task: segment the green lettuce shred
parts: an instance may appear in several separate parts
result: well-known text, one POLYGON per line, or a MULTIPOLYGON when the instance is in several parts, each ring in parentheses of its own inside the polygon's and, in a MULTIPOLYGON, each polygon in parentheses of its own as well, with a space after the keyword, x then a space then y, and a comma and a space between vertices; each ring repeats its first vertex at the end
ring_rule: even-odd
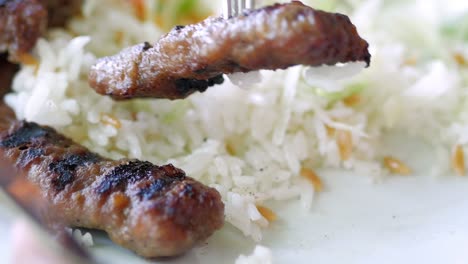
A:
POLYGON ((443 36, 451 39, 457 40, 468 41, 468 12, 465 12, 465 13, 459 16, 450 19, 446 21, 442 24, 441 28, 441 32, 443 36))
POLYGON ((313 90, 315 94, 328 100, 330 104, 332 104, 338 101, 345 99, 345 98, 361 92, 366 86, 366 84, 364 83, 354 83, 349 85, 344 89, 340 91, 334 92, 329 92, 319 88, 320 87, 313 87, 313 90))

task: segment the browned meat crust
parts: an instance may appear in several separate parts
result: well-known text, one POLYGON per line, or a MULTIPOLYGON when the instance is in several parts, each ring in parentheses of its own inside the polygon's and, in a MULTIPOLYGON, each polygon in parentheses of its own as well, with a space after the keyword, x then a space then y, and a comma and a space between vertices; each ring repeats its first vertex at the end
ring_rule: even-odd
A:
MULTIPOLYGON (((224 207, 218 192, 186 176, 183 171, 171 165, 157 166, 147 162, 135 160, 127 160, 113 161, 102 157, 73 142, 49 127, 43 127, 33 123, 16 121, 13 112, 4 104, 0 102, 0 157, 4 157, 26 175, 31 182, 38 186, 52 208, 65 224, 73 226, 101 229, 106 231, 113 241, 146 257, 171 256, 183 253, 196 243, 204 240, 224 224, 224 207)), ((43 32, 49 15, 49 26, 61 26, 68 17, 79 9, 82 1, 56 0, 41 1, 37 0, 20 0, 0 1, 0 51, 10 51, 10 60, 21 61, 21 56, 30 51, 43 32)), ((6 61, 5 56, 0 56, 0 99, 10 89, 12 78, 18 67, 6 61)))
MULTIPOLYGON (((133 160, 111 161, 89 151, 85 148, 58 134, 55 130, 32 123, 15 121, 13 112, 4 104, 0 102, 0 154, 22 171, 27 174, 30 181, 40 187, 41 191, 63 222, 73 226, 104 229, 116 243, 133 250, 142 256, 149 257, 177 255, 186 251, 196 243, 204 240, 223 225, 224 207, 218 192, 186 176, 183 171, 170 165, 156 166, 148 162, 133 160)), ((80 7, 82 1, 54 0, 45 1, 33 0, 0 1, 0 51, 9 51, 11 60, 21 61, 21 56, 30 51, 45 29, 49 13, 49 26, 59 26, 80 7)), ((0 61, 0 98, 9 90, 13 74, 18 67, 9 63, 2 57, 0 61)))
POLYGON ((0 0, 0 53, 5 52, 9 52, 9 59, 14 62, 22 62, 24 54, 27 54, 34 46, 38 38, 43 35, 47 26, 52 27, 63 26, 70 16, 77 13, 81 9, 82 0, 0 0))
POLYGON ((183 253, 196 243, 204 240, 223 225, 224 207, 218 192, 186 176, 184 172, 171 165, 156 166, 148 162, 135 160, 125 160, 113 161, 102 157, 58 134, 54 129, 32 123, 15 121, 10 128, 0 133, 0 155, 4 156, 20 170, 27 174, 30 181, 39 186, 43 194, 63 219, 64 223, 73 226, 102 229, 106 231, 113 241, 146 257, 171 256, 183 253))
POLYGON ((177 27, 163 37, 152 46, 148 42, 125 49, 116 55, 98 60, 89 73, 89 83, 98 93, 109 95, 115 99, 126 99, 134 97, 150 97, 175 99, 184 98, 196 91, 204 91, 210 86, 223 82, 222 73, 245 72, 262 69, 282 69, 299 64, 314 66, 325 64, 331 65, 340 62, 362 61, 371 62, 367 42, 358 35, 355 27, 345 15, 330 13, 319 11, 295 1, 287 4, 279 4, 247 12, 243 15, 226 20, 222 18, 210 18, 198 24, 177 27))
POLYGON ((6 58, 6 54, 2 54, 4 55, 0 55, 0 98, 3 98, 3 95, 7 93, 10 89, 13 78, 18 69, 18 66, 14 64, 8 62, 6 58))
POLYGON ((44 33, 47 23, 47 11, 40 2, 39 0, 4 0, 0 2, 0 53, 8 51, 10 56, 9 59, 16 62, 21 61, 21 56, 24 54, 29 52, 34 46, 38 38, 44 33))
POLYGON ((18 69, 18 66, 14 64, 8 62, 6 58, 6 54, 2 54, 4 55, 0 55, 0 132, 8 128, 9 124, 15 117, 13 111, 2 102, 4 95, 10 91, 11 85, 14 75, 18 69))
POLYGON ((70 18, 71 17, 80 13, 83 0, 41 0, 41 1, 48 11, 48 27, 63 27, 70 18))

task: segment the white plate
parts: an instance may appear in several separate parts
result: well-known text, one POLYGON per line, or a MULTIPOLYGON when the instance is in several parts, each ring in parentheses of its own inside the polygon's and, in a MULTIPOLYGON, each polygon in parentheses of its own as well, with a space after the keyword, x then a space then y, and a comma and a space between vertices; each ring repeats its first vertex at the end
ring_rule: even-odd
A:
MULTIPOLYGON (((468 177, 442 176, 391 176, 377 183, 372 183, 369 177, 338 170, 334 171, 321 171, 321 175, 325 180, 326 190, 318 196, 311 211, 304 211, 298 203, 292 202, 272 205, 279 218, 265 233, 261 244, 272 248, 276 263, 448 263, 468 263, 468 177)), ((191 251, 182 257, 156 261, 150 261, 139 258, 130 252, 114 245, 102 234, 95 234, 95 245, 91 251, 104 263, 233 263, 238 255, 251 253, 255 244, 232 227, 228 225, 215 235, 206 244, 191 251)), ((420 144, 395 147, 393 143, 393 150, 388 150, 402 157, 417 157, 410 160, 410 165, 420 171, 429 171, 433 162, 431 148, 420 144)), ((4 220, 0 225, 0 255, 8 257, 8 226, 4 220)))
MULTIPOLYGON (((341 173, 332 173, 325 175, 334 179, 327 185, 334 190, 324 194, 318 199, 312 212, 305 212, 296 204, 280 206, 277 212, 281 219, 272 226, 266 233, 262 244, 271 247, 277 263, 464 263, 468 261, 468 201, 467 197, 468 181, 464 179, 397 178, 375 186, 371 186, 356 175, 341 173)), ((238 254, 252 251, 253 243, 228 226, 209 240, 205 247, 194 250, 183 257, 169 261, 169 263, 221 263, 233 263, 238 254)), ((146 263, 117 247, 100 246, 94 249, 100 259, 116 263, 146 263)))

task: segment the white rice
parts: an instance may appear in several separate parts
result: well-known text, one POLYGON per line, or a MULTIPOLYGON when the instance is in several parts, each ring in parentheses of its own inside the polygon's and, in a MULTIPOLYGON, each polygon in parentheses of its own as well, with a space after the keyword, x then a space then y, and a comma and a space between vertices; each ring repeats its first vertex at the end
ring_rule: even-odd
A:
MULTIPOLYGON (((383 154, 379 147, 383 133, 400 130, 430 141, 439 149, 439 153, 449 153, 452 146, 459 142, 466 151, 468 122, 467 94, 468 78, 467 68, 458 65, 453 58, 454 53, 463 54, 468 60, 468 42, 444 35, 443 30, 447 17, 454 16, 448 5, 436 0, 392 3, 376 0, 349 1, 349 5, 342 5, 337 1, 304 1, 314 6, 337 9, 350 14, 362 36, 369 41, 372 54, 371 67, 356 75, 359 65, 342 68, 337 77, 335 68, 310 69, 298 66, 282 71, 262 71, 247 75, 232 75, 221 85, 208 89, 206 93, 192 95, 186 100, 136 100, 125 102, 116 102, 107 97, 98 95, 87 85, 87 72, 97 57, 111 54, 128 45, 144 41, 155 41, 164 32, 150 21, 140 21, 118 0, 86 0, 84 7, 84 19, 72 19, 69 31, 60 29, 50 31, 46 38, 39 41, 35 50, 41 64, 37 67, 24 65, 14 80, 13 92, 4 99, 15 111, 18 117, 52 126, 98 153, 115 159, 126 157, 148 160, 157 164, 171 163, 184 169, 187 174, 219 190, 226 205, 226 220, 258 242, 268 222, 257 210, 256 205, 275 200, 299 200, 306 208, 310 208, 314 197, 314 188, 298 175, 301 168, 346 168, 373 177, 380 177, 385 170, 380 166, 383 154), (327 127, 352 132, 353 150, 350 160, 342 161, 336 139, 327 133, 327 127), (355 107, 344 104, 341 99, 357 92, 365 103, 355 107), (432 5, 441 7, 433 10, 426 7, 432 5), (119 43, 115 41, 116 34, 121 34, 119 43), (407 62, 415 57, 415 63, 407 62)), ((440 155, 442 167, 433 169, 439 173, 446 172, 449 167, 445 165, 447 157, 440 155)), ((219 8, 210 2, 211 9, 219 8)))

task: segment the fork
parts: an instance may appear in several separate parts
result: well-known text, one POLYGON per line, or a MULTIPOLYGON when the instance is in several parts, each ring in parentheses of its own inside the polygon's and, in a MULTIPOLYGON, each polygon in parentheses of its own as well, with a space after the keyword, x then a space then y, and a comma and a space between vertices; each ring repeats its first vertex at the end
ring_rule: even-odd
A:
POLYGON ((251 9, 255 8, 255 0, 223 0, 223 17, 227 19, 231 17, 240 15, 243 11, 247 9, 251 9))

